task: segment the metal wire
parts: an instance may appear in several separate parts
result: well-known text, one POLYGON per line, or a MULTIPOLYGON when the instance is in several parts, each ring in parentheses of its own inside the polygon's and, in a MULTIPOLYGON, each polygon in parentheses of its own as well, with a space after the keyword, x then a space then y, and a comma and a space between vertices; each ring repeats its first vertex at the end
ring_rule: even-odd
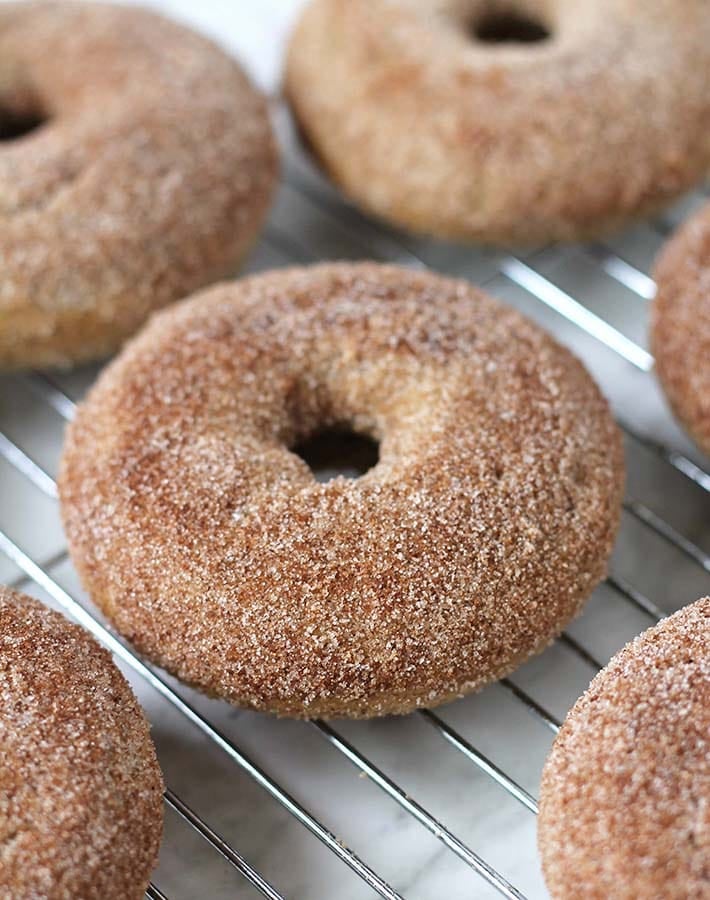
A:
POLYGON ((513 681, 509 678, 504 678, 498 683, 504 688, 513 696, 521 701, 531 715, 547 727, 555 736, 562 724, 560 720, 555 717, 538 702, 529 696, 513 681))
MULTIPOLYGON (((48 569, 66 557, 65 549, 40 565, 0 530, 0 550, 30 578, 163 697, 380 896, 396 900, 401 896, 275 781, 171 687, 166 680, 91 615, 48 574, 48 569)), ((642 372, 649 372, 654 360, 648 352, 535 269, 533 262, 506 255, 497 262, 496 271, 605 345, 642 372)), ((319 721, 312 725, 327 742, 396 803, 504 896, 519 900, 525 896, 501 874, 330 725, 319 721)), ((417 714, 445 741, 532 814, 538 811, 536 798, 434 712, 422 710, 417 714)), ((282 896, 233 847, 172 791, 166 790, 165 802, 264 896, 277 900, 282 896)), ((367 255, 373 256, 370 241, 377 240, 379 258, 422 269, 425 263, 384 228, 365 222, 348 207, 338 208, 338 227, 347 230, 367 255)), ((710 555, 635 497, 625 503, 627 512, 706 571, 710 573, 710 555)), ((652 298, 655 290, 652 279, 601 243, 581 248, 605 273, 646 301, 652 298)), ((0 433, 0 455, 46 496, 56 500, 56 486, 50 474, 5 434, 0 433)), ((710 491, 710 474, 676 450, 662 446, 621 423, 629 436, 705 491, 710 491)), ((26 385, 64 420, 72 420, 76 406, 52 377, 40 373, 25 378, 26 385)), ((556 734, 561 722, 516 682, 514 677, 503 679, 497 686, 518 702, 551 734, 556 734)), ((665 613, 626 579, 614 573, 606 581, 623 602, 629 603, 657 622, 665 613)), ((299 237, 271 224, 266 238, 288 257, 304 260, 316 258, 309 248, 301 245, 299 237)), ((332 200, 295 173, 292 165, 287 166, 292 187, 333 218, 332 200)), ((564 634, 559 640, 590 668, 597 670, 602 663, 570 634, 564 634)), ((158 900, 166 896, 152 883, 145 896, 158 900)))
POLYGON ((57 499, 57 491, 55 483, 48 474, 23 451, 7 438, 4 434, 0 433, 0 455, 17 469, 45 494, 53 499, 57 499))
POLYGON ((597 672, 604 665, 599 661, 577 641, 566 632, 559 636, 559 641, 573 651, 578 656, 591 668, 597 672))
POLYGON ((645 525, 660 536, 668 541, 702 569, 710 574, 710 556, 694 543, 679 532, 669 523, 664 520, 652 510, 636 499, 627 499, 624 504, 624 508, 645 525))
POLYGON ((284 900, 283 896, 274 888, 233 848, 195 813, 183 800, 170 789, 166 789, 164 797, 166 803, 176 812, 216 850, 231 865, 264 896, 272 900, 284 900))
POLYGON ((625 421, 619 421, 620 426, 627 435, 662 459, 670 464, 688 479, 707 492, 710 492, 710 473, 706 472, 698 465, 677 451, 666 447, 647 436, 640 434, 625 421))
POLYGON ((653 357, 649 353, 581 303, 572 297, 525 263, 514 257, 505 258, 500 267, 501 273, 570 321, 617 353, 637 368, 648 373, 653 368, 653 357))
POLYGON ((645 300, 652 300, 657 292, 654 280, 624 259, 613 253, 605 246, 599 243, 586 246, 585 250, 600 266, 611 277, 645 300))
POLYGON ((417 714, 430 724, 442 737, 479 768, 500 785, 526 808, 536 815, 538 811, 538 804, 534 797, 526 790, 507 775, 494 763, 479 751, 468 741, 430 710, 419 710, 417 714))
POLYGON ((525 896, 510 884, 504 877, 467 846, 447 828, 411 797, 380 769, 370 762, 330 726, 322 721, 313 721, 313 726, 341 753, 388 795, 460 858, 476 871, 503 896, 512 900, 520 900, 525 896))
POLYGON ((661 620, 665 614, 660 608, 632 586, 628 581, 617 575, 608 575, 607 581, 619 594, 645 613, 651 618, 657 622, 661 620))

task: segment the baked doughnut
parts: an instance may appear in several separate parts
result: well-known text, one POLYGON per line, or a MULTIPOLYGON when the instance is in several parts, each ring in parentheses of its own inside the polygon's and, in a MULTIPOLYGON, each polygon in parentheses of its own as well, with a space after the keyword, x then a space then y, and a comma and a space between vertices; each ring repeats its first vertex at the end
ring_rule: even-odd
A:
POLYGON ((276 151, 264 103, 236 63, 207 39, 145 10, 75 2, 0 3, 0 368, 66 365, 104 356, 113 350, 144 321, 150 312, 231 271, 251 244, 262 222, 275 178, 276 151))
POLYGON ((373 716, 443 703, 503 675, 556 636, 603 575, 619 517, 622 465, 619 437, 605 402, 581 364, 540 329, 462 281, 373 263, 324 265, 271 272, 214 288, 156 317, 101 376, 68 432, 60 476, 63 515, 73 559, 93 599, 140 651, 188 682, 236 704, 293 716, 373 716), (379 462, 356 481, 341 477, 319 484, 305 462, 290 450, 310 436, 337 426, 379 441, 379 462))
POLYGON ((710 164, 710 93, 710 21, 705 0, 425 0, 312 0, 296 29, 289 49, 285 86, 298 122, 316 156, 344 191, 370 212, 405 228, 446 238, 508 244, 574 239, 596 235, 657 209, 704 177, 710 164))
POLYGON ((3 750, 0 771, 0 896, 6 898, 44 898, 48 900, 104 900, 108 897, 135 900, 142 897, 156 861, 162 833, 162 778, 146 721, 129 686, 106 652, 83 630, 31 598, 0 587, 0 744, 3 750))
POLYGON ((543 771, 538 834, 545 878, 554 900, 633 900, 662 897, 666 900, 700 900, 710 895, 710 670, 710 598, 702 599, 674 614, 623 648, 595 678, 570 712, 554 744, 543 771))
POLYGON ((658 286, 652 313, 652 346, 658 375, 675 413, 705 453, 710 455, 710 205, 707 205, 686 223, 664 248, 657 263, 654 274, 658 286))

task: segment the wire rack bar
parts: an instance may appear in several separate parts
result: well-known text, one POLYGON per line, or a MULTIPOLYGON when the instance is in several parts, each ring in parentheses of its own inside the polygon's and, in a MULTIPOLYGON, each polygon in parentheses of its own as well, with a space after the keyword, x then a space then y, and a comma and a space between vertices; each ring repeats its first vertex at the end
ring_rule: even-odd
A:
POLYGON ((165 680, 133 653, 75 600, 1 530, 0 532, 0 550, 44 590, 73 618, 84 627, 111 652, 129 666, 189 721, 211 740, 231 759, 374 890, 388 900, 402 900, 401 896, 279 785, 237 747, 232 741, 213 726, 193 707, 172 689, 165 680))
POLYGON ((145 893, 145 897, 149 900, 168 900, 168 897, 156 886, 152 883, 150 883, 145 893))
POLYGON ((585 245, 585 250, 600 266, 609 276, 645 300, 652 300, 656 293, 656 286, 653 279, 621 257, 611 251, 604 245, 598 243, 585 245))
POLYGON ((619 420, 619 425, 625 433, 641 445, 672 466, 683 475, 705 491, 710 492, 710 474, 682 454, 659 443, 640 433, 623 420, 619 420))
POLYGON ((561 643, 565 645, 581 658, 591 669, 598 670, 602 668, 603 664, 599 661, 577 641, 567 633, 562 633, 558 639, 561 643))
POLYGON ((38 488, 45 494, 53 499, 57 499, 57 491, 56 486, 52 478, 20 448, 7 438, 4 434, 0 433, 0 455, 25 476, 38 488))
POLYGON ((690 559, 706 572, 710 573, 710 556, 694 543, 679 532, 675 528, 638 500, 628 498, 624 503, 624 508, 636 518, 657 534, 664 538, 686 555, 690 559))
POLYGON ((283 896, 235 850, 194 812, 185 802, 170 789, 166 789, 164 797, 166 803, 196 831, 233 867, 254 887, 264 896, 272 900, 284 900, 283 896))
POLYGON ((530 793, 504 773, 500 768, 478 750, 436 714, 429 710, 423 709, 418 711, 418 715, 426 721, 449 743, 475 765, 490 777, 527 809, 534 814, 538 814, 538 805, 536 800, 530 793))
POLYGON ((615 591, 649 616, 657 622, 667 615, 663 610, 637 590, 627 581, 618 575, 609 575, 606 580, 615 591))
POLYGON ((543 706, 537 701, 531 697, 509 678, 503 678, 497 683, 523 704, 531 715, 538 721, 542 723, 551 732, 556 735, 562 725, 561 720, 554 716, 543 706))
MULTIPOLYGON (((65 548, 49 557, 48 559, 44 560, 42 564, 45 569, 50 570, 68 558, 68 550, 65 548)), ((15 589, 19 589, 25 582, 31 580, 24 572, 10 582, 8 586, 15 589)))
POLYGON ((60 389, 56 385, 50 377, 43 373, 35 373, 25 377, 26 383, 40 396, 63 418, 68 421, 72 419, 75 412, 76 406, 72 400, 60 389))
POLYGON ((454 853, 480 875, 503 896, 512 900, 524 900, 524 895, 514 887, 498 872, 473 851, 424 808, 409 796, 379 768, 362 756, 349 742, 323 721, 315 720, 311 723, 335 748, 352 762, 354 766, 364 773, 388 795, 454 853))
POLYGON ((508 257, 501 262, 500 271, 510 280, 514 282, 548 306, 616 352, 637 368, 645 372, 651 371, 654 362, 651 354, 628 338, 618 330, 522 261, 514 257, 508 257))

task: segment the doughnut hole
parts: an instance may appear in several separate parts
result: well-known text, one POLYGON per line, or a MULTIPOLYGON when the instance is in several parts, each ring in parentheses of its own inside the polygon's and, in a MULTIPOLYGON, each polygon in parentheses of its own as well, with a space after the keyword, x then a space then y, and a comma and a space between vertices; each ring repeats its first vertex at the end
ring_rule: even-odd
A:
POLYGON ((37 130, 49 120, 49 116, 40 103, 34 98, 27 97, 11 99, 0 97, 0 142, 9 142, 21 139, 37 130))
POLYGON ((359 478, 379 463, 379 443, 370 436, 355 431, 344 424, 318 430, 291 448, 291 452, 297 455, 308 465, 317 481, 326 482, 338 476, 353 479, 359 478))
POLYGON ((512 5, 495 3, 487 5, 470 23, 471 34, 475 41, 486 44, 528 44, 544 42, 551 38, 552 34, 551 28, 542 15, 532 10, 526 10, 512 5))

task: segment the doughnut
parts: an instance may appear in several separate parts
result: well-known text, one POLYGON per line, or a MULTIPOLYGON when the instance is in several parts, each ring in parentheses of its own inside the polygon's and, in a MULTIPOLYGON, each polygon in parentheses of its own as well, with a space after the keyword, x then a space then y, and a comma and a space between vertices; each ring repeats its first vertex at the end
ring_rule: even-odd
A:
POLYGON ((655 360, 656 372, 675 413, 704 452, 710 456, 710 205, 706 205, 701 211, 691 218, 664 247, 656 264, 654 275, 658 285, 652 311, 651 342, 655 360))
POLYGON ((542 778, 538 838, 546 881, 554 900, 592 900, 656 898, 667 900, 700 900, 710 895, 710 686, 710 598, 702 599, 669 617, 622 649, 595 678, 570 712, 547 759, 542 778))
POLYGON ((618 433, 603 398, 581 364, 540 329, 462 281, 375 263, 340 263, 274 271, 213 288, 157 316, 101 376, 70 427, 60 468, 60 497, 72 558, 93 599, 140 652, 192 685, 240 706, 298 717, 369 717, 435 705, 482 687, 543 648, 561 631, 602 576, 618 522, 623 462, 618 433), (334 429, 369 437, 378 444, 378 463, 356 480, 338 476, 323 484, 293 448, 334 429))
POLYGON ((236 63, 207 39, 145 10, 100 4, 71 2, 0 3, 0 369, 69 365, 107 356, 141 325, 150 312, 232 271, 254 240, 266 211, 276 173, 276 150, 264 102, 236 63))
POLYGON ((0 768, 0 897, 99 900, 109 897, 136 900, 142 898, 158 855, 163 822, 162 779, 146 720, 126 680, 106 652, 83 629, 31 598, 0 586, 0 740, 3 762, 0 768))
POLYGON ((593 237, 656 210, 706 176, 710 162, 710 93, 710 21, 705 0, 423 0, 312 0, 298 23, 288 51, 285 88, 299 126, 315 157, 343 190, 367 211, 406 229, 443 238, 499 244, 522 244, 593 237))

